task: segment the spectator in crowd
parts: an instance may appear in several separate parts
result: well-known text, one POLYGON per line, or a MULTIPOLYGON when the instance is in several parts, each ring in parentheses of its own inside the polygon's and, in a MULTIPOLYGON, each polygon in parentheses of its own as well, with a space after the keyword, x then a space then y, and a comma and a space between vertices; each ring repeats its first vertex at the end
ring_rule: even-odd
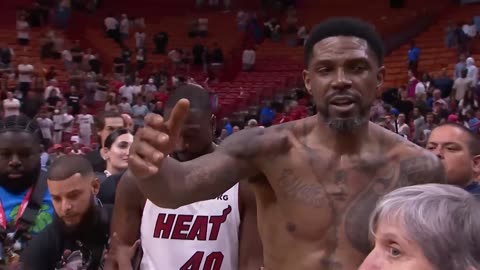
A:
POLYGON ((81 101, 82 97, 78 92, 77 87, 76 87, 73 85, 72 85, 68 94, 66 94, 66 98, 67 106, 72 108, 72 114, 75 115, 79 114, 80 113, 81 105, 81 101))
POLYGON ((397 126, 398 134, 404 137, 405 138, 410 139, 411 134, 409 125, 406 122, 406 116, 404 113, 400 113, 398 116, 397 121, 397 126))
POLYGON ((454 81, 448 74, 448 72, 446 68, 442 68, 441 74, 433 80, 433 85, 437 88, 441 90, 441 97, 448 103, 450 102, 450 98, 453 85, 454 81))
POLYGON ((476 111, 480 108, 479 107, 478 103, 475 97, 474 91, 471 89, 466 91, 464 97, 459 101, 458 108, 459 113, 463 116, 465 116, 467 111, 472 110, 472 111, 476 111))
POLYGON ((77 115, 77 123, 79 127, 79 132, 80 142, 82 145, 89 146, 91 145, 91 141, 92 131, 94 123, 94 120, 92 115, 88 113, 88 111, 87 107, 83 107, 81 113, 77 115))
POLYGON ((208 29, 209 23, 208 18, 199 18, 198 21, 198 35, 201 37, 207 37, 208 35, 208 29))
POLYGON ((57 159, 51 166, 48 173, 48 188, 51 194, 55 211, 55 219, 45 230, 34 238, 21 257, 26 269, 42 269, 69 268, 98 269, 103 265, 104 256, 109 240, 109 231, 112 208, 99 203, 96 198, 100 185, 89 162, 82 155, 69 155, 57 159))
POLYGON ((80 145, 80 140, 79 136, 72 136, 70 139, 71 146, 72 148, 69 154, 78 155, 82 155, 84 154, 82 150, 80 149, 81 143, 80 145))
POLYGON ((139 49, 143 49, 145 48, 146 32, 145 34, 144 29, 140 28, 135 34, 135 40, 136 48, 139 49))
POLYGON ((456 45, 455 34, 455 29, 456 27, 454 23, 450 21, 445 29, 445 46, 448 48, 452 48, 456 45))
POLYGON ((119 40, 119 33, 118 29, 119 27, 119 23, 117 19, 112 15, 114 14, 109 14, 104 20, 104 24, 107 35, 109 37, 117 41, 119 40))
POLYGON ((104 172, 105 177, 103 179, 112 175, 122 173, 127 169, 128 165, 129 150, 131 145, 133 142, 133 136, 126 128, 122 128, 114 131, 105 139, 104 145, 101 151, 102 158, 106 161, 106 169, 104 172))
POLYGON ((58 86, 58 81, 55 79, 53 79, 48 82, 48 86, 45 88, 44 93, 44 98, 45 100, 49 98, 47 97, 50 97, 52 92, 56 92, 56 95, 59 96, 61 95, 61 92, 59 87, 58 86))
POLYGON ((466 61, 466 59, 465 54, 460 54, 459 56, 459 60, 455 65, 454 76, 454 80, 461 77, 461 74, 463 70, 467 68, 466 61))
POLYGON ((415 76, 413 71, 409 69, 407 72, 408 80, 407 89, 408 97, 411 98, 416 98, 416 93, 419 93, 426 92, 426 91, 423 84, 420 83, 415 76))
POLYGON ((299 28, 297 32, 297 46, 304 46, 305 43, 309 36, 308 31, 305 25, 304 25, 300 27, 299 28))
POLYGON ((254 67, 256 60, 256 53, 253 47, 248 47, 243 51, 242 58, 242 63, 243 71, 252 71, 254 67))
POLYGON ((475 112, 472 110, 468 110, 466 113, 464 118, 465 122, 465 126, 469 128, 472 131, 476 133, 477 133, 480 127, 480 121, 476 116, 475 112))
POLYGON ((49 159, 49 155, 43 144, 40 144, 40 157, 41 169, 43 172, 47 172, 48 170, 49 164, 50 166, 49 159))
POLYGON ((19 88, 23 95, 24 96, 26 96, 28 91, 31 89, 32 85, 32 78, 34 71, 34 66, 30 63, 30 59, 27 57, 23 57, 22 59, 22 63, 19 64, 17 69, 19 74, 18 76, 19 88))
POLYGON ((168 34, 165 32, 159 32, 154 36, 153 41, 155 45, 155 53, 160 54, 166 54, 166 49, 168 42, 168 34))
POLYGON ((53 122, 49 117, 48 119, 48 115, 46 111, 41 111, 38 115, 36 119, 37 123, 38 126, 42 135, 42 139, 43 139, 42 143, 45 147, 49 148, 52 142, 53 122))
POLYGON ((137 71, 140 71, 144 69, 146 64, 146 59, 145 50, 142 48, 141 48, 137 50, 136 57, 136 65, 137 71))
POLYGON ((145 97, 143 96, 138 96, 136 102, 136 103, 132 108, 132 115, 134 122, 134 127, 135 131, 139 129, 137 128, 143 127, 144 123, 144 119, 147 114, 149 113, 149 109, 148 108, 145 104, 145 97))
POLYGON ((452 95, 457 104, 462 100, 465 95, 465 93, 471 89, 472 89, 473 85, 473 83, 471 79, 467 77, 468 70, 464 69, 461 73, 461 77, 457 78, 454 82, 454 84, 452 88, 452 95))
POLYGON ((16 23, 17 35, 17 39, 19 44, 23 46, 25 46, 29 45, 30 41, 30 33, 29 35, 30 30, 30 26, 26 19, 25 15, 20 15, 16 23))
POLYGON ((53 128, 53 135, 52 140, 54 144, 61 144, 63 140, 62 141, 63 135, 63 131, 65 126, 64 124, 65 118, 63 113, 59 109, 55 109, 53 115, 52 114, 53 128))
POLYGON ((453 186, 437 184, 427 184, 400 188, 389 193, 378 202, 370 218, 370 234, 374 247, 358 269, 360 270, 389 269, 460 269, 477 269, 480 264, 478 253, 480 216, 478 212, 480 205, 474 197, 463 190, 453 186))
POLYGON ((423 147, 425 146, 432 131, 437 125, 435 121, 435 116, 432 112, 428 112, 425 117, 425 121, 422 126, 417 127, 419 128, 415 127, 416 132, 418 129, 418 137, 417 144, 423 147))
POLYGON ((228 134, 227 129, 223 128, 222 127, 219 137, 217 139, 217 143, 219 144, 228 137, 228 134))
POLYGON ((478 69, 475 65, 475 61, 472 57, 468 57, 466 61, 467 74, 467 78, 471 80, 472 82, 472 87, 476 87, 478 82, 478 69))
POLYGON ((13 115, 17 116, 20 115, 20 107, 21 105, 19 100, 15 98, 14 97, 13 92, 9 91, 7 91, 7 98, 3 100, 3 111, 4 109, 3 115, 5 118, 13 115))
POLYGON ((0 43, 0 71, 5 70, 10 70, 12 61, 15 55, 13 49, 9 47, 6 43, 0 43))
POLYGON ((477 30, 475 24, 472 23, 472 24, 465 23, 462 27, 463 32, 471 39, 475 38, 477 34, 477 30))
POLYGON ((461 124, 451 123, 446 123, 435 128, 430 135, 426 148, 431 151, 442 160, 446 173, 448 184, 454 185, 462 188, 480 198, 480 187, 479 183, 475 181, 475 176, 480 173, 480 140, 476 134, 461 124))
POLYGON ((264 23, 265 32, 265 36, 271 38, 272 41, 277 42, 280 40, 280 25, 275 18, 273 18, 264 23))
POLYGON ((114 96, 110 95, 107 98, 104 109, 104 111, 108 111, 119 112, 118 105, 116 104, 114 96))
POLYGON ((126 14, 122 14, 121 17, 119 28, 119 32, 122 40, 123 41, 127 39, 129 35, 129 24, 130 26, 129 20, 126 14))
POLYGON ((100 150, 103 147, 105 140, 114 130, 125 127, 125 123, 123 119, 119 113, 113 112, 103 112, 95 116, 95 125, 96 131, 99 141, 99 148, 86 154, 86 157, 92 165, 95 172, 104 172, 106 169, 106 165, 105 160, 101 157, 100 150))
POLYGON ((128 101, 127 97, 121 97, 121 101, 118 106, 121 113, 132 114, 132 109, 130 103, 128 101))
POLYGON ((140 93, 135 91, 135 88, 130 79, 126 79, 128 80, 125 80, 125 84, 121 87, 119 89, 119 93, 122 98, 126 98, 128 103, 131 104, 132 104, 135 96, 140 93))
POLYGON ((265 102, 261 109, 260 114, 260 122, 262 126, 268 127, 268 126, 272 125, 273 121, 275 117, 275 112, 272 110, 271 105, 269 102, 265 102))
MULTIPOLYGON (((23 116, 10 116, 0 121, 0 150, 2 154, 0 161, 0 196, 2 203, 2 233, 4 238, 7 234, 12 241, 2 241, 2 251, 3 259, 18 261, 19 255, 27 245, 32 236, 41 232, 52 220, 53 210, 51 197, 46 188, 46 178, 44 173, 41 169, 40 150, 41 136, 36 121, 23 116)), ((24 269, 16 265, 11 265, 15 269, 24 269)))
POLYGON ((410 49, 408 51, 408 68, 413 71, 414 74, 416 74, 418 67, 418 63, 420 55, 420 50, 416 45, 415 41, 412 40, 410 45, 410 49))

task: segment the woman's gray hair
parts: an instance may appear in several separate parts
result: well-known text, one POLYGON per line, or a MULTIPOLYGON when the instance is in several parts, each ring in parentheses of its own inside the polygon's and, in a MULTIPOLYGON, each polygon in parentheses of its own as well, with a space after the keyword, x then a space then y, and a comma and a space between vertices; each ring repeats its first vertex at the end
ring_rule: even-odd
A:
POLYGON ((383 197, 377 204, 370 219, 370 233, 373 238, 380 221, 403 226, 408 238, 420 246, 425 256, 432 264, 436 270, 463 270, 470 269, 480 270, 480 203, 477 198, 460 188, 449 185, 435 184, 428 184, 405 187, 395 190, 383 197))

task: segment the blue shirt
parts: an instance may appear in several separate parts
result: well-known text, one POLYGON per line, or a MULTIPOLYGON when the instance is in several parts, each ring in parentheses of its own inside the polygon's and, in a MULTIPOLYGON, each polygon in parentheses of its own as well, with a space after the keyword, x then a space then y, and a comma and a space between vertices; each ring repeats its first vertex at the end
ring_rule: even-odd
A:
POLYGON ((480 198, 480 184, 477 182, 473 182, 466 187, 465 188, 466 191, 479 198, 480 198))
POLYGON ((226 128, 227 134, 227 135, 231 135, 233 132, 233 128, 230 123, 226 123, 224 127, 225 130, 226 128))
MULTIPOLYGON (((25 197, 28 190, 21 193, 15 194, 9 192, 0 186, 0 197, 5 215, 6 215, 7 223, 12 224, 16 221, 17 214, 21 204, 25 197)), ((54 210, 50 194, 49 194, 48 189, 45 193, 42 206, 37 216, 34 226, 32 226, 30 232, 36 234, 40 232, 52 222, 54 213, 54 210)))
POLYGON ((266 124, 270 124, 273 122, 275 115, 275 114, 272 109, 271 109, 268 107, 263 107, 261 110, 260 115, 260 119, 261 123, 265 125, 266 124))
POLYGON ((419 56, 420 52, 420 49, 416 47, 409 49, 408 52, 408 60, 411 61, 418 61, 419 56))

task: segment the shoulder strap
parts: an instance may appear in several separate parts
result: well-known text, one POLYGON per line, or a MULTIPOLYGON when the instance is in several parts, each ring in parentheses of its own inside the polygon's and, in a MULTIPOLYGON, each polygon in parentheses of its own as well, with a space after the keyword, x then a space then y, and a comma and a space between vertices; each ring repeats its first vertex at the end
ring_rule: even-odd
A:
POLYGON ((47 189, 47 179, 46 174, 42 171, 39 176, 36 184, 33 191, 29 202, 25 210, 22 215, 18 220, 18 230, 22 232, 28 232, 30 228, 34 225, 36 218, 41 208, 43 201, 44 196, 47 189))

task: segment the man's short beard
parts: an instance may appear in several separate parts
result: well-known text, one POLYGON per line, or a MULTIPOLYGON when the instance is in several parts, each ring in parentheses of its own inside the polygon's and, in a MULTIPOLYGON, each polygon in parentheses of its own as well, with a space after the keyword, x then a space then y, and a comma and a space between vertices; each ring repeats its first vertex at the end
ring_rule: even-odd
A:
POLYGON ((20 178, 16 179, 12 179, 8 177, 8 174, 0 174, 0 186, 4 187, 8 192, 15 193, 19 193, 23 192, 34 185, 37 181, 40 174, 40 168, 28 172, 24 172, 23 176, 20 178))
POLYGON ((328 126, 332 129, 340 133, 350 133, 354 131, 361 126, 366 123, 369 119, 365 117, 357 116, 355 117, 342 119, 342 118, 331 119, 327 119, 328 126))
POLYGON ((86 213, 84 213, 80 220, 78 224, 70 225, 65 224, 62 219, 58 217, 58 221, 60 222, 61 226, 66 234, 71 235, 78 235, 76 236, 82 235, 85 233, 87 233, 91 226, 90 225, 95 222, 96 212, 96 206, 95 201, 96 197, 92 194, 91 196, 89 208, 88 206, 86 213))

